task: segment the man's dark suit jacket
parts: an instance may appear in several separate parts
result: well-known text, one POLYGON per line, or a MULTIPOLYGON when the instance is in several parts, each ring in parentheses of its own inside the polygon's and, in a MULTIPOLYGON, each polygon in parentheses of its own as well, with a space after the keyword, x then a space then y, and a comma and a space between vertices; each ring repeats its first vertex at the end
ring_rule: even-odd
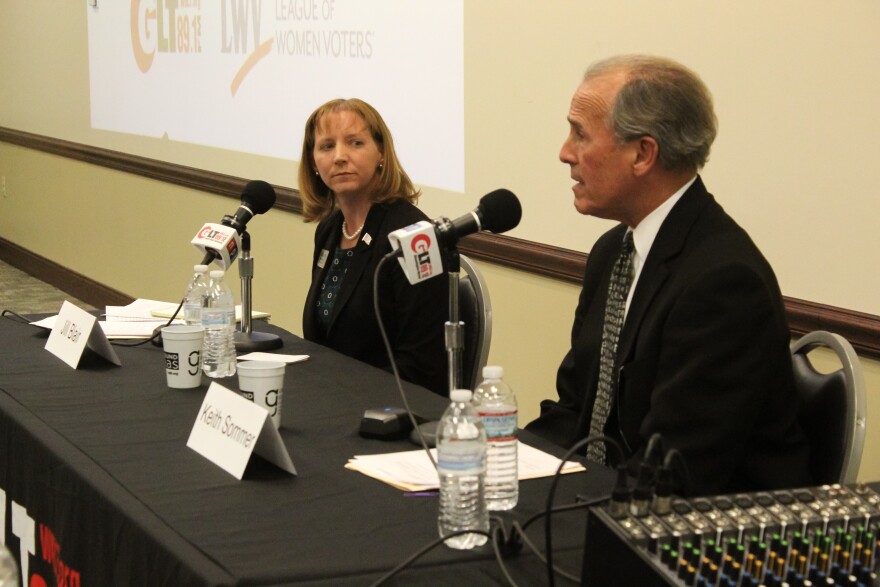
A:
MULTIPOLYGON (((627 457, 642 454, 653 433, 660 433, 665 447, 679 449, 689 467, 694 495, 809 485, 808 448, 798 424, 798 402, 794 388, 789 346, 790 336, 781 294, 773 271, 745 231, 726 214, 698 177, 669 213, 655 239, 637 283, 618 346, 617 392, 605 432, 621 442, 627 457)), ((526 428, 566 448, 588 436, 597 383, 604 309, 611 270, 620 249, 626 226, 620 225, 601 236, 590 253, 572 331, 571 348, 557 372, 558 402, 543 400, 539 417, 526 428)))
MULTIPOLYGON (((390 370, 390 365, 373 307, 373 281, 376 268, 383 256, 391 251, 388 233, 428 218, 417 208, 403 200, 390 203, 373 205, 368 214, 351 262, 333 308, 329 327, 326 334, 317 319, 316 310, 319 293, 339 242, 343 217, 338 210, 319 223, 316 229, 311 284, 304 307, 303 330, 305 338, 380 368, 390 370), (322 256, 327 256, 323 268, 317 265, 322 256)), ((380 311, 401 377, 443 395, 448 395, 447 366, 444 338, 444 324, 448 317, 448 279, 445 273, 416 285, 410 285, 395 258, 385 263, 379 278, 380 311)))

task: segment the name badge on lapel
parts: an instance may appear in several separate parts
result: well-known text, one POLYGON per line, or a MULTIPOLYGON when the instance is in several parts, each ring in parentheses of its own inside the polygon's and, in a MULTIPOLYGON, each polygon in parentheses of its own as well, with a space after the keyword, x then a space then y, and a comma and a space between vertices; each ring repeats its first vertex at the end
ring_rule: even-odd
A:
POLYGON ((323 269, 329 256, 329 250, 323 249, 320 254, 317 264, 318 268, 323 269))

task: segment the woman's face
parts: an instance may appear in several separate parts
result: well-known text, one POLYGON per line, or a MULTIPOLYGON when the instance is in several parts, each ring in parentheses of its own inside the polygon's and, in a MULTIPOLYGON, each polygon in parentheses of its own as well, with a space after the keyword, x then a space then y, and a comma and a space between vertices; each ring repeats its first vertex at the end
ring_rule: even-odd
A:
POLYGON ((322 180, 338 198, 364 198, 369 199, 371 187, 378 168, 383 160, 383 156, 372 136, 366 123, 358 113, 351 111, 340 111, 327 113, 319 120, 315 130, 315 144, 313 152, 314 165, 322 180))

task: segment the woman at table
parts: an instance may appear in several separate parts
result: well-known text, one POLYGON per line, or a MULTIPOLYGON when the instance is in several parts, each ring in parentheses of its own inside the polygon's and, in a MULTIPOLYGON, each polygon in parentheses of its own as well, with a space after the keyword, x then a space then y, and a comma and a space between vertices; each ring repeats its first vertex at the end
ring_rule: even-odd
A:
MULTIPOLYGON (((360 99, 335 99, 319 107, 306 121, 298 178, 306 222, 318 221, 315 233, 311 284, 304 308, 303 329, 305 338, 389 371, 390 364, 374 311, 373 280, 377 264, 391 249, 388 233, 428 218, 415 205, 420 194, 398 162, 390 132, 378 111, 360 99)), ((411 286, 396 259, 385 263, 379 276, 378 291, 381 315, 401 377, 444 396, 448 394, 444 325, 448 317, 448 279, 446 273, 411 286)))

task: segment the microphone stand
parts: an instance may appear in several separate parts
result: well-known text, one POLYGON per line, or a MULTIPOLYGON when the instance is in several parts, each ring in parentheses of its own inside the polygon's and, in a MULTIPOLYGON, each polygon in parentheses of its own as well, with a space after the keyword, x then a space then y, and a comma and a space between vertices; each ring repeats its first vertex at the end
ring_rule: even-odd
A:
POLYGON ((448 361, 448 375, 449 391, 461 388, 462 384, 463 329, 464 323, 459 320, 460 257, 457 248, 451 247, 446 251, 449 282, 449 320, 445 324, 445 339, 448 361))
POLYGON ((250 234, 246 231, 241 231, 241 245, 242 251, 239 260, 239 269, 241 284, 242 313, 241 322, 241 330, 234 333, 235 348, 237 352, 247 352, 273 350, 282 347, 283 343, 280 337, 272 333, 260 332, 252 332, 252 292, 251 283, 254 271, 254 261, 250 254, 250 234))
MULTIPOLYGON (((449 320, 444 324, 445 344, 447 353, 448 381, 450 395, 452 390, 462 388, 462 362, 464 342, 463 329, 465 325, 459 319, 460 256, 458 250, 452 245, 444 253, 444 260, 446 264, 449 281, 449 320)), ((421 423, 410 435, 410 441, 418 446, 422 446, 422 439, 429 448, 436 447, 436 434, 438 422, 434 420, 421 423)))

